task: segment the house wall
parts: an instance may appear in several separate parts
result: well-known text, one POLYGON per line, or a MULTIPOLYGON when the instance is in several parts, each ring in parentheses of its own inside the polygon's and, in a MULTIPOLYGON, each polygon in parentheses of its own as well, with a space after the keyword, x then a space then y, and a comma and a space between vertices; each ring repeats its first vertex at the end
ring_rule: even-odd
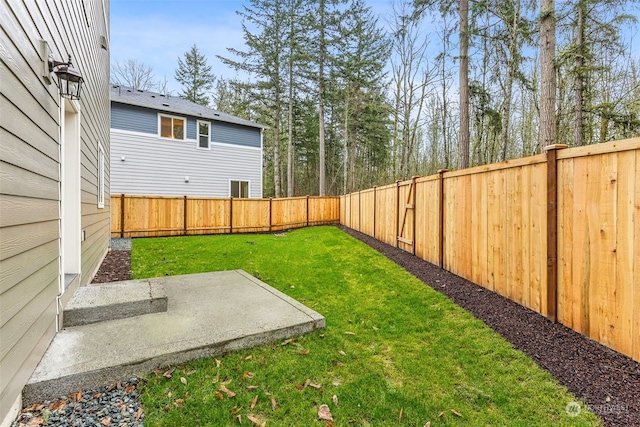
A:
POLYGON ((64 105, 60 98, 56 78, 51 85, 44 82, 44 60, 41 40, 46 40, 53 58, 64 61, 71 53, 74 66, 85 78, 81 100, 77 102, 80 112, 80 155, 81 227, 87 237, 81 244, 81 273, 76 285, 89 282, 108 249, 110 208, 109 185, 109 52, 101 47, 101 36, 108 40, 109 0, 24 1, 3 0, 0 4, 0 141, 0 361, 0 422, 3 426, 10 421, 19 405, 20 393, 56 332, 56 307, 58 299, 60 274, 60 128, 64 105), (105 166, 105 208, 97 209, 97 171, 98 143, 102 146, 107 160, 105 166))
MULTIPOLYGON (((172 112, 162 112, 165 114, 178 117, 184 117, 187 119, 186 132, 187 139, 197 139, 197 129, 196 124, 197 120, 204 121, 209 121, 211 124, 211 141, 248 147, 261 148, 261 132, 259 128, 251 127, 224 122, 177 114, 172 112)), ((111 128, 120 130, 154 134, 158 135, 158 111, 153 109, 114 102, 112 102, 112 111, 111 128)))
POLYGON ((259 148, 213 142, 209 150, 197 148, 197 140, 181 141, 163 138, 146 133, 124 131, 111 128, 111 194, 147 195, 181 195, 219 197, 229 197, 230 180, 250 181, 250 197, 257 198, 262 197, 262 150, 259 148), (185 176, 189 176, 189 182, 185 182, 185 176))

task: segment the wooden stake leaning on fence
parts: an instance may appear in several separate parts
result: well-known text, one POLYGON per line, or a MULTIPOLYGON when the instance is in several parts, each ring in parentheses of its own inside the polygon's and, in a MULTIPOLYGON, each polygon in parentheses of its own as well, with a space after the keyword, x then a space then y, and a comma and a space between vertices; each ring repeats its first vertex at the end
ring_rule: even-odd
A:
POLYGON ((555 144, 543 148, 547 153, 547 246, 547 317, 554 322, 557 320, 557 215, 557 150, 567 148, 566 144, 555 144))
POLYGON ((187 235, 188 224, 187 205, 187 195, 184 196, 183 217, 183 235, 187 235))
POLYGON ((444 173, 449 171, 446 169, 441 169, 437 171, 439 176, 438 187, 439 197, 438 218, 439 234, 438 251, 439 267, 444 268, 444 205, 444 173))
POLYGON ((125 237, 125 194, 121 194, 121 198, 120 213, 121 228, 120 237, 123 238, 125 237))

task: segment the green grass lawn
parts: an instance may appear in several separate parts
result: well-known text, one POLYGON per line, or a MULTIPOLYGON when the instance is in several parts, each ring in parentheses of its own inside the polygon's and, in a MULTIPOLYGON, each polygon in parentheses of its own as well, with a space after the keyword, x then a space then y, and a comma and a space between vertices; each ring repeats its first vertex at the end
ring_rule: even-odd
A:
POLYGON ((149 375, 142 395, 147 426, 213 426, 238 425, 238 414, 243 425, 252 425, 248 415, 270 426, 295 426, 326 425, 317 419, 319 405, 328 404, 336 426, 424 426, 428 421, 433 426, 570 426, 600 425, 598 418, 584 409, 577 417, 568 417, 565 406, 576 399, 546 372, 481 322, 380 254, 334 227, 313 227, 286 233, 284 237, 271 235, 232 235, 138 239, 133 241, 132 266, 135 279, 233 269, 242 269, 326 316, 326 329, 303 336, 285 345, 280 342, 211 359, 202 359, 176 368, 169 379, 158 373, 149 375))

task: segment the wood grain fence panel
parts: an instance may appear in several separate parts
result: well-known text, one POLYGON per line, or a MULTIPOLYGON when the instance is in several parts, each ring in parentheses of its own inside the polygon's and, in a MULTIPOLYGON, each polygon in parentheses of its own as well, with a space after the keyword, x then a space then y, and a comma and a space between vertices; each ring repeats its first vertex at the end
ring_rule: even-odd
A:
POLYGON ((194 235, 228 233, 230 229, 229 219, 230 199, 194 198, 187 198, 187 234, 194 235))
POLYGON ((397 205, 396 201, 397 193, 397 188, 396 184, 386 186, 377 188, 376 193, 376 238, 388 244, 395 246, 396 242, 396 217, 397 205))
POLYGON ((575 330, 579 326, 573 314, 579 311, 578 305, 572 302, 580 300, 580 292, 574 284, 572 263, 573 255, 573 204, 574 178, 573 159, 558 160, 558 280, 558 296, 557 321, 575 330))
POLYGON ((114 195, 111 198, 111 237, 120 237, 122 228, 121 220, 122 214, 122 197, 114 195))
POLYGON ((416 256, 421 258, 436 265, 439 263, 439 248, 440 232, 438 211, 440 204, 439 186, 438 175, 430 177, 422 178, 416 181, 416 207, 415 211, 416 219, 415 241, 416 249, 416 256))
POLYGON ((335 224, 340 222, 340 199, 333 197, 309 197, 309 202, 308 206, 309 210, 309 225, 330 224, 335 224))
POLYGON ((415 202, 413 181, 404 181, 399 183, 397 192, 399 199, 399 220, 397 237, 400 237, 397 244, 400 249, 413 253, 413 242, 415 241, 414 230, 414 209, 415 202))
POLYGON ((298 197, 300 198, 277 199, 272 199, 272 230, 276 231, 306 226, 307 218, 306 208, 307 202, 306 197, 298 197))
POLYGON ((487 179, 487 174, 475 174, 471 176, 471 244, 468 250, 471 251, 471 280, 476 283, 484 287, 488 287, 487 266, 487 179))
POLYGON ((340 214, 339 219, 339 223, 342 225, 346 225, 345 222, 346 215, 345 214, 346 200, 346 196, 342 194, 339 198, 339 204, 340 204, 339 208, 340 214))
POLYGON ((640 182, 640 150, 636 150, 635 169, 635 204, 634 215, 633 219, 634 225, 634 250, 633 260, 634 269, 631 283, 633 287, 632 290, 633 309, 632 316, 632 337, 633 337, 631 357, 640 362, 640 182))
POLYGON ((372 237, 374 233, 374 191, 375 190, 371 189, 361 191, 360 196, 360 201, 361 205, 360 210, 360 214, 361 222, 360 231, 372 237))
POLYGON ((270 220, 269 209, 270 201, 265 199, 234 199, 232 201, 233 205, 232 209, 233 215, 233 220, 232 229, 234 233, 243 232, 249 233, 256 232, 262 232, 269 231, 270 227, 270 220))
POLYGON ((128 196, 124 198, 125 220, 125 237, 147 237, 179 235, 183 233, 184 227, 183 223, 184 217, 184 198, 156 197, 128 196))
POLYGON ((547 189, 546 170, 546 164, 536 164, 529 169, 530 173, 529 190, 528 194, 530 219, 529 220, 529 246, 530 250, 529 275, 529 295, 530 303, 528 307, 537 312, 547 316, 547 311, 546 303, 547 297, 547 289, 546 270, 547 260, 546 245, 547 231, 546 222, 547 208, 546 193, 547 189))
POLYGON ((350 221, 352 225, 352 228, 358 231, 361 231, 360 216, 360 200, 359 193, 355 192, 356 193, 351 193, 351 203, 350 201, 351 209, 351 217, 350 221))

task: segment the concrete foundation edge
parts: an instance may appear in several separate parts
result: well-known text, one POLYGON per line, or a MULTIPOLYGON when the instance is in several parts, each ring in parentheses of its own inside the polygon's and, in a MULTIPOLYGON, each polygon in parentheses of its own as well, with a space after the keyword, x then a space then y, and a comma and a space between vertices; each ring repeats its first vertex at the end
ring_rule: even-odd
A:
POLYGON ((151 372, 155 369, 171 365, 181 364, 196 359, 221 355, 232 351, 250 348, 274 342, 283 339, 308 333, 325 327, 325 319, 323 318, 300 324, 264 333, 256 334, 209 345, 154 357, 150 359, 137 361, 126 365, 110 367, 95 371, 80 373, 61 378, 25 385, 22 396, 22 405, 27 406, 41 401, 58 399, 79 390, 88 390, 100 388, 118 381, 125 381, 132 377, 151 372))

